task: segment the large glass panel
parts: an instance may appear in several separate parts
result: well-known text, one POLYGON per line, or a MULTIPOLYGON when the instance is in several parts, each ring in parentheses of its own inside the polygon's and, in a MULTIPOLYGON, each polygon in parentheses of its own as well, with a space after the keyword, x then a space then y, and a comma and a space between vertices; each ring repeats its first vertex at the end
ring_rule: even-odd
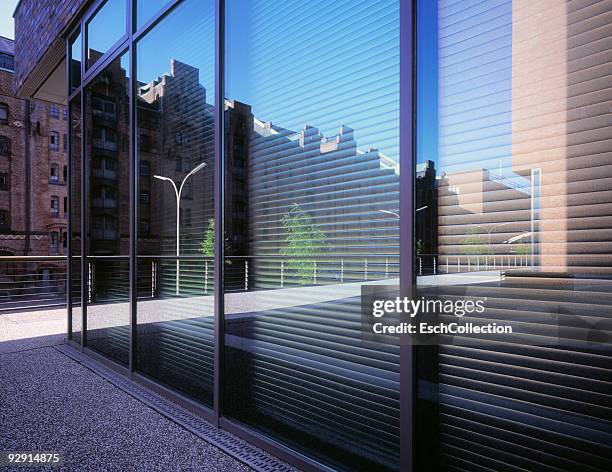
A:
POLYGON ((87 54, 86 65, 88 69, 121 38, 127 33, 127 12, 126 8, 127 4, 126 0, 107 0, 90 21, 86 24, 87 34, 87 54))
POLYGON ((81 81, 81 72, 82 50, 82 36, 80 32, 72 41, 70 44, 70 66, 69 71, 70 91, 73 92, 80 85, 81 81))
POLYGON ((129 163, 129 62, 127 53, 117 58, 96 77, 86 88, 85 118, 87 129, 86 161, 87 169, 87 199, 86 204, 88 236, 88 251, 87 264, 88 270, 87 345, 122 362, 127 363, 129 346, 129 305, 128 300, 129 278, 130 167, 129 163))
POLYGON ((136 13, 137 11, 137 30, 141 27, 166 5, 171 0, 137 0, 136 13))
MULTIPOLYGON (((423 207, 416 221, 420 293, 435 291, 437 296, 465 302, 477 299, 484 301, 484 312, 463 316, 459 324, 510 326, 512 333, 506 336, 444 336, 439 345, 422 352, 429 356, 429 390, 418 406, 422 412, 432 397, 439 400, 427 422, 438 426, 429 442, 438 448, 428 456, 441 462, 428 464, 432 470, 612 470, 610 397, 612 364, 611 324, 612 302, 612 122, 611 118, 612 86, 609 76, 612 65, 612 3, 556 0, 542 1, 458 2, 454 0, 418 1, 417 207, 423 207)), ((451 313, 441 319, 458 321, 451 313)))
POLYGON ((72 325, 72 332, 68 334, 73 340, 80 343, 81 339, 81 284, 82 280, 81 273, 81 238, 82 178, 82 156, 81 152, 82 134, 81 96, 77 95, 70 103, 70 113, 71 119, 69 132, 70 136, 70 211, 69 215, 71 227, 71 287, 70 292, 72 307, 71 315, 72 325))
POLYGON ((213 361, 214 357, 213 288, 214 185, 214 114, 215 92, 214 72, 215 16, 214 1, 189 0, 183 3, 137 44, 137 111, 136 122, 138 141, 138 294, 137 369, 212 406, 213 399, 213 361))
POLYGON ((399 0, 364 2, 317 0, 300 9, 269 0, 227 1, 225 143, 225 358, 224 413, 317 459, 342 469, 391 470, 399 468, 399 345, 379 342, 362 336, 360 297, 363 285, 398 285, 399 221, 399 0))

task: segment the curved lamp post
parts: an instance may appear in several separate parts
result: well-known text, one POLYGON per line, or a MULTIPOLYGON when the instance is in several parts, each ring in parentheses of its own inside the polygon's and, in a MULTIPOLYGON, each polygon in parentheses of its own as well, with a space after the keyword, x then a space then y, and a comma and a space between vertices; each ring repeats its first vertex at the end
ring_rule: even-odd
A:
POLYGON ((202 162, 188 173, 183 179, 178 189, 174 181, 168 177, 157 175, 152 176, 155 178, 163 181, 167 181, 171 183, 175 192, 176 200, 176 254, 177 258, 176 263, 176 295, 179 295, 179 282, 180 278, 179 273, 179 265, 180 235, 180 198, 183 187, 188 178, 206 166, 206 162, 202 162))

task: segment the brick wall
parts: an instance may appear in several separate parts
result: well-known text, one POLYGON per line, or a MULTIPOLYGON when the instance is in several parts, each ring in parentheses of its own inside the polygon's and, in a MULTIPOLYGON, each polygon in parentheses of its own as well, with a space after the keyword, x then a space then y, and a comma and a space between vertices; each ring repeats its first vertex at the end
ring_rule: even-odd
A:
MULTIPOLYGON (((67 186, 63 180, 63 167, 68 163, 67 154, 63 150, 64 135, 67 131, 67 122, 63 118, 63 106, 58 106, 59 115, 56 119, 49 115, 51 104, 38 101, 30 101, 30 133, 27 132, 27 101, 14 97, 14 74, 7 71, 0 71, 0 103, 8 105, 8 123, 0 123, 0 136, 10 139, 10 151, 8 156, 0 155, 0 171, 9 175, 9 190, 0 190, 0 210, 8 210, 10 214, 10 228, 0 230, 0 254, 25 255, 28 246, 27 255, 50 255, 49 234, 54 231, 61 235, 66 230, 67 220, 63 211, 63 200, 67 195, 67 186), (30 154, 30 203, 27 205, 26 184, 27 166, 26 161, 28 143, 30 154), (56 131, 60 138, 59 149, 55 151, 49 148, 49 131, 56 131), (52 217, 50 209, 52 194, 59 198, 60 210, 58 217, 52 217), (59 169, 59 182, 55 183, 49 181, 51 163, 57 164, 59 169), (26 221, 28 214, 29 209, 30 228, 28 234, 26 221)), ((58 242, 58 254, 62 254, 62 241, 58 242)))
POLYGON ((67 28, 72 20, 80 9, 89 0, 21 0, 17 7, 15 14, 15 24, 16 86, 19 90, 30 75, 43 56, 51 49, 59 47, 64 48, 63 40, 59 37, 63 30, 67 28))

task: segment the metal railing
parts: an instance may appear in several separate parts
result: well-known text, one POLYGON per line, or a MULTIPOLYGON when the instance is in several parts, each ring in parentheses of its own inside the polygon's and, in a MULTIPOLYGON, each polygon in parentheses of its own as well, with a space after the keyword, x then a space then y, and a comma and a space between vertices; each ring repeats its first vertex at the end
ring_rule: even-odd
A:
MULTIPOLYGON (((351 283, 359 283, 399 278, 399 256, 395 254, 346 254, 330 256, 316 256, 300 258, 277 255, 261 256, 230 256, 225 258, 225 290, 230 292, 351 283)), ((0 311, 58 307, 65 306, 67 281, 66 256, 0 256, 0 311)), ((151 298, 179 296, 212 295, 214 288, 214 258, 202 256, 173 256, 143 255, 138 257, 137 282, 138 298, 151 298), (177 267, 179 271, 179 293, 176 292, 177 267)), ((454 255, 420 254, 415 257, 415 272, 418 276, 526 268, 531 264, 531 256, 511 255, 454 255)), ((93 304, 129 300, 129 256, 88 256, 87 261, 87 301, 93 304)), ((80 300, 80 256, 73 258, 73 302, 78 304, 80 300)))
POLYGON ((0 312, 36 309, 58 308, 66 305, 66 293, 67 283, 66 262, 67 258, 63 256, 0 256, 0 312))
POLYGON ((497 270, 520 269, 526 269, 532 266, 531 262, 534 256, 528 255, 506 254, 464 255, 420 254, 416 256, 416 266, 415 270, 417 275, 433 275, 497 270))

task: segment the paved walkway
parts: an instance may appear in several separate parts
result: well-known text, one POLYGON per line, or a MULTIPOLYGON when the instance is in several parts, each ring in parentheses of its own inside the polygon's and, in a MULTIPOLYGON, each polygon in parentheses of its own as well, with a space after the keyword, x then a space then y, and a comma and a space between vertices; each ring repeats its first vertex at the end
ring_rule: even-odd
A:
MULTIPOLYGON (((0 315, 0 451, 51 451, 64 453, 65 461, 61 471, 249 471, 249 468, 161 415, 58 351, 53 346, 63 342, 65 326, 65 310, 51 310, 44 312, 31 312, 0 315)), ((25 468, 0 468, 0 470, 25 471, 25 468)))

